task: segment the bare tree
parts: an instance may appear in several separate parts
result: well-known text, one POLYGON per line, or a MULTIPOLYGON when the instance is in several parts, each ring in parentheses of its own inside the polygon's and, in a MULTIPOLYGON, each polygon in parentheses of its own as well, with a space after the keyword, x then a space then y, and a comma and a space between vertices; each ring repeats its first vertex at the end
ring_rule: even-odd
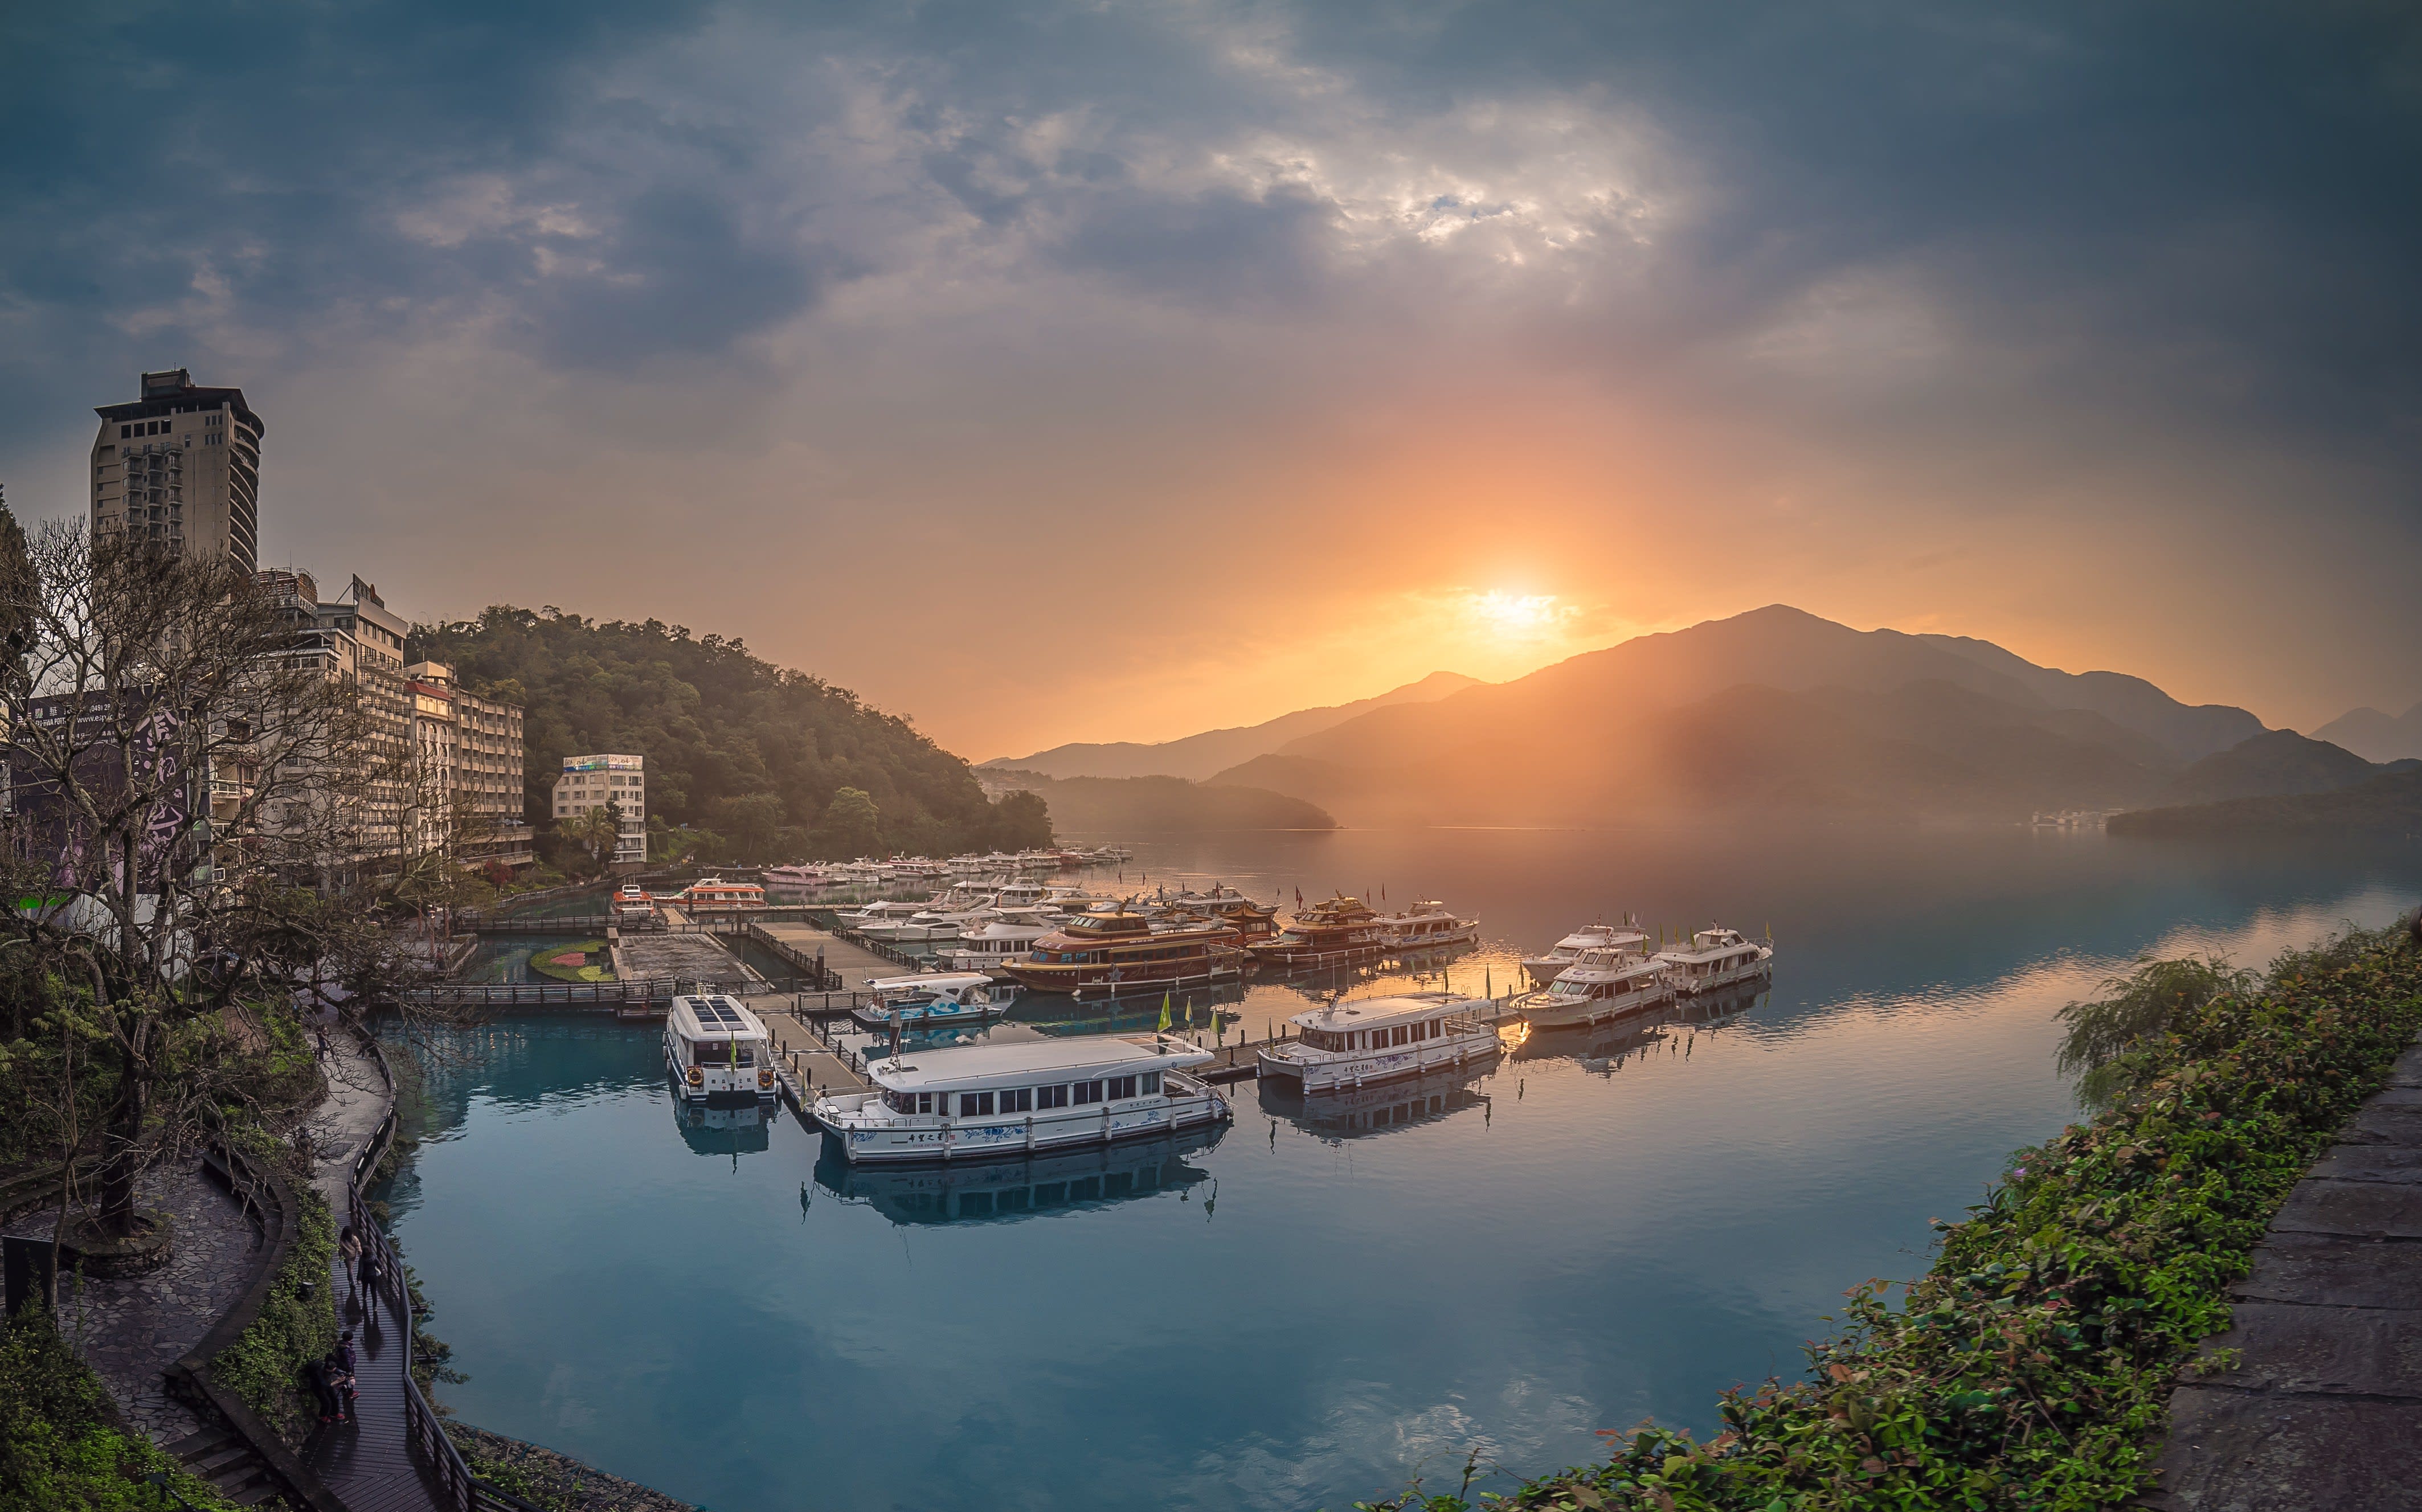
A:
POLYGON ((378 994, 397 967, 375 931, 357 879, 381 851, 384 821, 364 794, 379 779, 354 680, 315 652, 282 605, 234 567, 86 537, 81 527, 46 526, 22 555, 0 554, 0 618, 15 652, 0 669, 7 700, 12 802, 4 865, 41 904, 8 913, 0 927, 83 996, 100 1062, 115 1078, 96 1185, 96 1227, 112 1236, 135 1232, 137 1179, 152 1158, 185 1142, 212 1110, 212 1079, 169 1055, 181 1031, 203 1020, 293 1012, 297 992, 341 984, 351 995, 378 994))

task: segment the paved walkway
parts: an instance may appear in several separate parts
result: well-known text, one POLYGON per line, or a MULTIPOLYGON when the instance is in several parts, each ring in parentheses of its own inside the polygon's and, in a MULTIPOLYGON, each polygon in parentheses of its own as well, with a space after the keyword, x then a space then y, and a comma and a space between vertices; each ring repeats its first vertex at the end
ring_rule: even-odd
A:
MULTIPOLYGON (((353 1512, 432 1512, 440 1505, 421 1457, 409 1446, 404 1407, 405 1336, 411 1321, 386 1295, 362 1292, 338 1255, 330 1269, 340 1326, 355 1329, 357 1400, 353 1422, 318 1426, 302 1449, 301 1458, 353 1512)), ((326 1068, 332 1095, 311 1118, 315 1188, 328 1200, 341 1234, 347 1216, 347 1187, 354 1159, 385 1120, 391 1102, 376 1063, 351 1037, 331 1033, 329 1042, 341 1052, 326 1068)))
MULTIPOLYGON (((123 1280, 86 1279, 73 1272, 61 1276, 60 1320, 62 1330, 104 1383, 130 1425, 162 1446, 188 1437, 201 1425, 191 1410, 167 1394, 165 1371, 198 1343, 236 1297, 248 1255, 264 1242, 260 1229, 229 1194, 194 1163, 155 1170, 145 1176, 139 1205, 171 1213, 176 1230, 172 1258, 160 1271, 123 1280)), ((57 1209, 24 1216, 8 1226, 9 1234, 48 1237, 54 1229, 57 1209)))
POLYGON ((2340 1142, 2296 1187, 2255 1256, 2252 1274, 2235 1288, 2234 1326, 2205 1347, 2240 1351, 2233 1365, 2175 1391, 2170 1434, 2160 1462, 2162 1489, 2143 1504, 2168 1512, 2376 1512, 2422 1508, 2422 1045, 2402 1056, 2389 1084, 2343 1131, 2340 1142))

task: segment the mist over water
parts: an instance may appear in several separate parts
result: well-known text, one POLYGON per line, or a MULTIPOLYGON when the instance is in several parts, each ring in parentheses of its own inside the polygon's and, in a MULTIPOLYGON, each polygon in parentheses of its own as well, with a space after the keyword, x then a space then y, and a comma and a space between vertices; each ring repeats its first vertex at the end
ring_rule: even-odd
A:
MULTIPOLYGON (((2191 849, 2021 829, 1932 832, 1842 830, 1430 831, 1245 835, 1135 845, 1128 888, 1224 881, 1263 897, 1385 889, 1391 904, 1435 897, 1484 921, 1484 945, 1449 968, 1455 987, 1504 986, 1519 956, 1601 915, 1682 930, 1718 920, 1777 940, 1773 990, 1715 1018, 1535 1035, 1490 1070, 1320 1103, 1240 1084, 1236 1125, 1219 1134, 1018 1166, 851 1173, 794 1121, 682 1119, 663 1087, 655 1029, 586 1017, 511 1018, 463 1037, 464 1059, 432 1069, 424 1146, 392 1195, 401 1236, 468 1382, 442 1393, 466 1421, 553 1446, 723 1512, 835 1506, 1340 1508, 1421 1474, 1452 1482, 1470 1448, 1528 1473, 1591 1456, 1596 1430, 1655 1417, 1706 1430, 1723 1386, 1799 1369, 1799 1347, 1850 1284, 1924 1268, 1932 1216, 1957 1217, 2020 1147, 2057 1131, 2073 1109, 2052 1067, 2055 1010, 2141 953, 2221 952, 2252 965, 2351 922, 2381 924, 2422 894, 2422 851, 2191 849)), ((1254 1032, 1329 991, 1384 991, 1407 981, 1353 977, 1298 987, 1258 982, 1230 1004, 1254 1032)), ((1045 999, 1019 1016, 1061 1021, 1102 1012, 1045 999)))

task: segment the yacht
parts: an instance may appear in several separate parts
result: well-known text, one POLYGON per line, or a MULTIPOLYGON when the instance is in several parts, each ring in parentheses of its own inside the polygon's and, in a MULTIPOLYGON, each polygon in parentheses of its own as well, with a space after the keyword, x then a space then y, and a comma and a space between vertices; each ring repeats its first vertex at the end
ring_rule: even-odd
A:
POLYGON ((1289 1018, 1298 1036, 1265 1047, 1258 1055, 1260 1076, 1298 1081, 1306 1093, 1353 1087, 1465 1064, 1499 1054, 1503 1047, 1495 1026, 1483 1016, 1494 1016, 1498 1006, 1489 1000, 1439 990, 1332 1002, 1289 1018))
POLYGON ((941 964, 955 971, 992 971, 1030 953, 1038 940, 1054 929, 1059 921, 1048 918, 1040 908, 1002 908, 964 933, 958 944, 936 953, 941 964))
POLYGON ((728 882, 713 877, 705 877, 695 882, 678 895, 678 901, 695 914, 734 914, 763 910, 765 906, 763 888, 758 884, 728 882))
POLYGON ((1246 953, 1235 930, 1210 921, 1156 931, 1144 915, 1119 906, 1084 911, 1038 939, 1029 955, 1003 963, 1003 970, 1032 991, 1082 993, 1173 986, 1239 978, 1246 953))
POLYGON ((762 874, 763 881, 769 886, 806 889, 821 887, 830 880, 831 874, 826 869, 813 865, 795 863, 766 868, 762 874))
POLYGON ((609 903, 609 917, 612 923, 620 929, 645 928, 655 924, 657 914, 655 901, 637 882, 625 884, 616 891, 609 903))
POLYGON ((768 1034, 759 1017, 730 995, 686 995, 674 997, 667 1015, 663 1047, 666 1062, 680 1095, 690 1100, 746 1096, 770 1099, 778 1095, 768 1034))
POLYGON ((1172 1034, 1085 1035, 906 1051, 867 1063, 866 1073, 876 1091, 828 1095, 816 1099, 811 1116, 837 1139, 851 1162, 971 1158, 1110 1142, 1228 1120, 1233 1112, 1224 1095, 1183 1072, 1214 1057, 1172 1034))
POLYGON ((920 941, 937 938, 957 938, 961 924, 945 919, 927 902, 877 902, 864 906, 857 913, 839 916, 844 923, 868 938, 894 942, 920 941))
POLYGON ((1717 925, 1694 932, 1690 946, 1659 953, 1653 959, 1666 967, 1678 992, 1694 995, 1764 976, 1771 970, 1772 946, 1747 939, 1738 931, 1717 925))
POLYGON ((1535 1028, 1554 1028, 1594 1023, 1628 1015, 1675 999, 1676 990, 1667 969, 1658 961, 1624 947, 1591 947, 1563 971, 1544 992, 1535 992, 1518 1000, 1516 1005, 1523 1019, 1535 1028))
POLYGON ((1458 918, 1439 901, 1422 901, 1400 913, 1381 915, 1375 919, 1390 950, 1415 951, 1477 941, 1479 920, 1458 918))
POLYGON ((1583 951, 1597 948, 1639 949, 1646 943, 1646 935, 1629 924, 1609 925, 1601 922, 1580 928, 1559 939, 1546 954, 1525 958, 1521 963, 1535 987, 1548 987, 1562 972, 1577 961, 1583 951))
POLYGON ((1250 948, 1256 961, 1283 967, 1329 965, 1382 953, 1387 948, 1375 913, 1359 899, 1339 895, 1298 911, 1285 927, 1269 939, 1255 941, 1250 948))
POLYGON ((873 1000, 852 1010, 853 1016, 863 1025, 879 1029, 896 1022, 902 1027, 927 1030, 957 1025, 976 1025, 1005 1015, 1015 989, 1000 987, 983 972, 926 973, 867 980, 873 1000))

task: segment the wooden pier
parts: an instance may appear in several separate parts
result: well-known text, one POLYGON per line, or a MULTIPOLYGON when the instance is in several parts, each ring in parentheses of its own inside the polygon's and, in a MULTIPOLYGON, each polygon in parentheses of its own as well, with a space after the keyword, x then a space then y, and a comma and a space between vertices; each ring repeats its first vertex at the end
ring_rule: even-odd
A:
POLYGON ((826 973, 828 987, 837 992, 852 987, 862 988, 866 978, 896 976, 920 969, 913 957, 887 953, 836 932, 802 922, 756 920, 750 923, 747 933, 806 976, 820 969, 826 973))

